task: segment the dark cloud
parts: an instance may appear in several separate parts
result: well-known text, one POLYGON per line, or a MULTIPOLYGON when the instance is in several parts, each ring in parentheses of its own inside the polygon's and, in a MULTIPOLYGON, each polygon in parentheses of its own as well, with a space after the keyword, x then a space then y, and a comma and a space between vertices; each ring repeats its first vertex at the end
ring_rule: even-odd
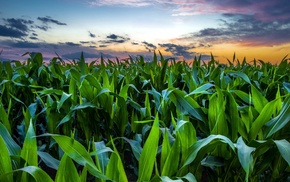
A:
POLYGON ((24 32, 17 29, 16 29, 9 27, 1 25, 0 26, 0 36, 9 37, 17 38, 21 38, 27 36, 27 33, 24 32))
POLYGON ((44 31, 48 31, 48 30, 50 27, 46 25, 38 26, 38 25, 35 27, 44 31))
POLYGON ((34 33, 31 34, 34 36, 38 36, 38 34, 34 33))
POLYGON ((99 45, 100 49, 101 48, 107 47, 107 45, 99 45))
POLYGON ((79 44, 71 42, 65 42, 67 43, 63 43, 69 46, 70 46, 74 47, 81 46, 81 44, 79 44))
POLYGON ((217 28, 212 28, 204 29, 196 33, 192 34, 192 38, 200 39, 201 43, 208 42, 222 42, 220 43, 226 42, 237 43, 243 45, 259 46, 262 45, 271 46, 286 43, 290 41, 290 21, 283 20, 271 21, 262 21, 256 18, 255 15, 231 14, 224 14, 225 18, 221 27, 217 28))
POLYGON ((38 40, 38 38, 34 36, 30 36, 29 38, 33 40, 38 40))
POLYGON ((89 31, 89 35, 91 38, 95 38, 97 36, 89 31))
POLYGON ((5 22, 7 26, 18 30, 22 32, 28 32, 29 30, 29 25, 32 25, 34 22, 31 20, 19 19, 11 18, 7 18, 9 19, 4 19, 5 22))
POLYGON ((41 44, 40 43, 36 43, 25 41, 19 41, 15 42, 11 42, 10 46, 14 48, 37 48, 41 47, 41 44))
POLYGON ((31 20, 27 20, 19 18, 20 19, 11 18, 7 18, 9 19, 3 19, 5 25, 0 25, 0 36, 10 37, 15 38, 23 38, 28 35, 28 33, 30 30, 31 32, 30 27, 34 22, 31 20))
POLYGON ((41 22, 45 24, 52 23, 59 25, 68 25, 65 23, 63 23, 57 20, 50 18, 52 17, 47 16, 45 17, 38 17, 37 19, 41 21, 41 22))
POLYGON ((143 43, 146 49, 150 52, 154 51, 157 47, 151 43, 149 43, 145 41, 141 42, 143 43))
POLYGON ((118 43, 122 43, 126 42, 130 40, 130 38, 121 36, 115 34, 111 34, 105 37, 108 39, 99 41, 100 43, 105 44, 118 43))
POLYGON ((106 37, 109 39, 111 39, 115 40, 120 36, 114 35, 116 34, 112 34, 106 37))
POLYGON ((186 59, 192 59, 195 53, 194 52, 190 52, 189 50, 196 47, 192 46, 183 46, 170 43, 165 43, 167 44, 157 44, 160 46, 165 48, 165 51, 170 52, 175 56, 181 56, 185 58, 186 59))
POLYGON ((87 44, 91 42, 88 41, 80 41, 81 44, 87 44))
POLYGON ((139 45, 139 43, 135 42, 131 42, 132 45, 139 45))

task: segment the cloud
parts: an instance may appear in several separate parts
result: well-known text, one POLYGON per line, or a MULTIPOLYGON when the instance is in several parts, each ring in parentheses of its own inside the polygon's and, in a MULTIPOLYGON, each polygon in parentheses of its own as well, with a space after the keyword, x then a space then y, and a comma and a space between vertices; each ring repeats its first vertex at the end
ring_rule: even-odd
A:
POLYGON ((33 40, 38 40, 38 38, 34 36, 30 36, 29 38, 33 40))
POLYGON ((181 56, 185 58, 186 59, 191 59, 193 58, 195 53, 190 51, 190 49, 196 48, 193 46, 185 46, 169 43, 165 43, 167 44, 157 44, 161 47, 165 48, 165 51, 172 53, 172 55, 177 56, 181 56))
POLYGON ((9 27, 1 25, 0 26, 0 36, 8 37, 17 38, 21 38, 27 36, 28 34, 24 32, 17 29, 16 29, 9 27))
POLYGON ((117 0, 88 0, 89 4, 92 6, 125 6, 138 7, 151 6, 163 8, 168 10, 172 12, 172 16, 192 16, 204 14, 212 14, 235 13, 239 13, 243 14, 254 15, 262 20, 267 20, 288 19, 290 18, 290 11, 289 13, 290 1, 288 0, 255 0, 257 1, 249 0, 222 0, 224 1, 216 0, 159 0, 125 0, 121 1, 117 0))
POLYGON ((63 23, 57 20, 53 19, 49 16, 45 16, 47 17, 38 17, 37 19, 41 21, 42 23, 46 24, 51 23, 59 25, 68 25, 65 23, 63 23))
POLYGON ((114 0, 93 0, 89 1, 89 3, 91 6, 109 6, 113 5, 124 6, 128 6, 141 7, 150 5, 151 4, 150 0, 149 2, 145 0, 126 0, 122 1, 114 0))
POLYGON ((29 30, 28 25, 32 25, 34 22, 31 20, 19 19, 11 18, 7 18, 9 19, 4 19, 5 22, 8 27, 14 28, 20 31, 24 32, 28 32, 29 30))
POLYGON ((41 44, 32 42, 24 41, 18 41, 16 42, 11 42, 10 45, 11 47, 16 48, 26 48, 24 49, 31 48, 37 48, 41 47, 41 44))
POLYGON ((31 26, 34 22, 31 20, 27 20, 19 18, 20 19, 11 18, 7 18, 9 19, 3 19, 5 25, 0 25, 0 36, 16 38, 23 38, 28 35, 28 32, 31 31, 30 28, 30 24, 31 26))
POLYGON ((150 52, 152 52, 152 49, 154 51, 157 47, 151 43, 149 43, 145 41, 141 42, 143 43, 147 51, 148 50, 150 52))
POLYGON ((264 21, 259 20, 255 15, 233 14, 223 14, 224 18, 220 27, 216 28, 207 28, 187 35, 185 39, 202 44, 211 43, 232 43, 247 46, 272 46, 287 43, 290 41, 290 20, 264 21))
POLYGON ((121 36, 115 34, 111 34, 107 36, 106 35, 106 40, 103 40, 99 41, 100 43, 105 44, 118 43, 122 43, 126 42, 130 40, 130 38, 121 36))
POLYGON ((92 38, 95 38, 97 36, 89 31, 87 32, 89 32, 89 36, 92 38))
POLYGON ((135 42, 131 42, 132 45, 139 45, 139 43, 135 42))
POLYGON ((99 45, 100 49, 101 48, 107 47, 107 45, 99 45))
POLYGON ((81 44, 87 44, 91 42, 88 41, 80 41, 81 44))
POLYGON ((79 44, 71 42, 65 42, 64 44, 69 46, 76 47, 81 46, 81 44, 79 44))
POLYGON ((48 30, 50 27, 46 25, 38 26, 38 25, 35 27, 44 31, 48 31, 48 30))

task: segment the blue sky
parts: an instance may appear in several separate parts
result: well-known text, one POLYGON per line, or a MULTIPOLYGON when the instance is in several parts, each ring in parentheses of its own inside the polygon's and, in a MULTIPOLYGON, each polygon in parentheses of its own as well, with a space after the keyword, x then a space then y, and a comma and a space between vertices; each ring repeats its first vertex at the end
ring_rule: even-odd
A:
POLYGON ((290 0, 245 0, 241 1, 237 0, 167 0, 126 0, 122 1, 112 0, 51 0, 47 1, 39 0, 11 0, 1 2, 0 17, 0 43, 1 59, 27 59, 20 56, 26 52, 42 52, 46 60, 50 59, 58 54, 64 58, 74 59, 81 51, 85 52, 85 58, 94 59, 103 55, 108 58, 118 57, 123 58, 136 55, 152 56, 154 50, 160 51, 165 55, 181 59, 189 60, 196 56, 203 55, 205 60, 212 52, 218 60, 230 59, 235 52, 241 60, 245 55, 250 60, 255 58, 275 62, 279 61, 290 52, 290 0))

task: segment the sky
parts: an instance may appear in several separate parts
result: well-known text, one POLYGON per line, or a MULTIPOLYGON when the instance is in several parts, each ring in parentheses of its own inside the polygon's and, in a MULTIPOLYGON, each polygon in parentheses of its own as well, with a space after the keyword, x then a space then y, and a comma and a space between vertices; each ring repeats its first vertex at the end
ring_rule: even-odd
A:
POLYGON ((255 59, 278 64, 284 57, 290 53, 290 0, 284 0, 173 0, 42 0, 1 0, 0 17, 0 60, 26 60, 28 56, 21 56, 27 52, 41 52, 47 61, 58 55, 65 59, 75 59, 80 57, 80 53, 84 51, 85 59, 96 59, 101 56, 110 59, 142 55, 151 59, 154 52, 160 51, 163 55, 183 60, 192 60, 196 55, 207 61, 212 53, 217 61, 224 62, 228 59, 232 60, 234 53, 241 61, 245 56, 247 61, 255 59))

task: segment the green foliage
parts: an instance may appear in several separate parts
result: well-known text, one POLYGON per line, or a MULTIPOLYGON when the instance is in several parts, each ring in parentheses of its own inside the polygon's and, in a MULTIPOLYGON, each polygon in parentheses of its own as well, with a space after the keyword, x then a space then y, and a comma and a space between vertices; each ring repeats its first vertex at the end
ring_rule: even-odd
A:
POLYGON ((147 61, 142 56, 115 61, 102 59, 86 63, 85 55, 81 54, 80 59, 67 62, 58 56, 53 58, 48 62, 43 61, 42 53, 25 53, 31 55, 26 62, 14 61, 0 64, 0 181, 171 181, 289 181, 290 171, 290 63, 286 57, 277 65, 258 60, 249 63, 245 59, 241 61, 234 56, 232 61, 228 60, 228 64, 220 64, 213 55, 207 62, 195 57, 193 62, 189 64, 185 61, 177 61, 154 53, 152 61, 147 61))

